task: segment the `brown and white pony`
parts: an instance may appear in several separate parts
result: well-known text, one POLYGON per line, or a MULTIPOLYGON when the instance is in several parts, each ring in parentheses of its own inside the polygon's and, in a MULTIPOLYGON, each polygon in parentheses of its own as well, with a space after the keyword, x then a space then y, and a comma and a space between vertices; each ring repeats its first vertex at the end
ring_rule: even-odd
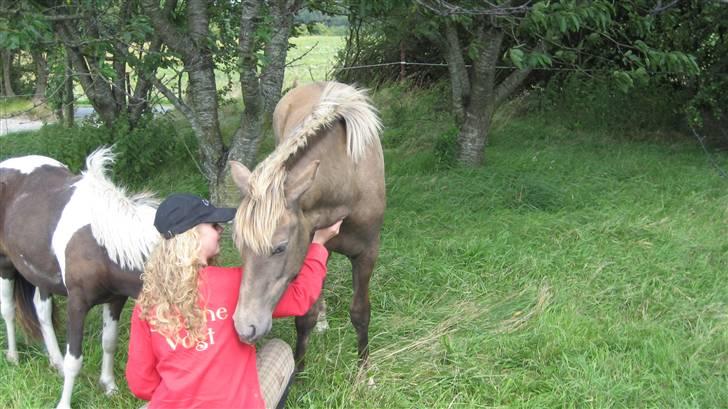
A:
POLYGON ((82 365, 82 343, 85 317, 92 306, 103 303, 103 357, 100 381, 108 395, 116 391, 113 369, 113 355, 116 348, 120 313, 128 297, 136 297, 141 287, 140 275, 145 261, 160 236, 152 225, 157 203, 147 194, 128 197, 124 190, 112 184, 105 175, 105 168, 114 158, 109 148, 101 148, 87 157, 85 173, 75 175, 64 165, 53 159, 41 156, 16 157, 0 162, 0 294, 1 312, 7 328, 8 345, 7 358, 14 363, 18 361, 14 324, 16 299, 21 316, 29 317, 40 330, 52 365, 64 374, 64 386, 58 408, 70 408, 73 385, 82 365), (60 352, 52 322, 52 294, 67 296, 67 344, 64 358, 60 352), (22 302, 31 292, 33 305, 22 302))
MULTIPOLYGON (((344 84, 333 82, 321 82, 295 88, 284 96, 275 109, 273 123, 277 147, 252 173, 240 163, 231 162, 232 175, 243 196, 235 220, 234 239, 245 263, 238 304, 234 316, 235 329, 243 342, 254 343, 270 331, 272 312, 287 285, 299 271, 315 230, 345 218, 340 234, 326 244, 329 250, 346 255, 351 260, 354 292, 349 316, 357 332, 359 361, 363 364, 368 356, 368 330, 370 318, 369 281, 379 252, 380 232, 386 205, 383 155, 379 137, 381 123, 365 92, 344 84)), ((301 370, 310 331, 315 326, 321 303, 321 298, 305 317, 296 317, 297 340, 296 359, 301 370)))

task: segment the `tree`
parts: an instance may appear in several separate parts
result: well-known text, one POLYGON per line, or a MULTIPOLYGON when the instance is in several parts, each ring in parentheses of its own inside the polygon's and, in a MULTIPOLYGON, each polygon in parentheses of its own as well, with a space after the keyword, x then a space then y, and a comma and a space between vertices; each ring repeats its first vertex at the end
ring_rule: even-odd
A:
POLYGON ((31 52, 35 66, 36 85, 32 100, 35 106, 44 102, 46 98, 46 94, 48 86, 49 69, 46 54, 42 49, 35 48, 31 52))
MULTIPOLYGON (((722 129, 716 129, 716 134, 721 135, 724 144, 728 138, 726 131, 726 108, 728 104, 728 96, 724 91, 728 86, 728 23, 728 2, 716 0, 711 1, 691 0, 679 2, 664 12, 656 23, 653 39, 662 48, 670 48, 694 55, 700 67, 699 74, 692 77, 685 85, 690 91, 692 96, 684 108, 690 124, 699 127, 707 124, 720 126, 722 121, 722 129)), ((669 78, 670 81, 676 82, 675 78, 669 78)))
POLYGON ((262 120, 265 115, 272 113, 281 95, 289 39, 293 26, 293 17, 302 4, 302 0, 275 0, 269 5, 270 21, 268 26, 261 25, 261 1, 247 0, 242 3, 239 43, 240 81, 243 88, 243 97, 244 109, 239 128, 236 132, 231 149, 230 159, 237 160, 252 168, 262 135, 262 120), (258 69, 262 62, 258 55, 258 49, 264 48, 263 60, 268 63, 264 65, 259 76, 258 69), (260 39, 255 35, 261 31, 265 31, 264 46, 260 44, 260 39))
POLYGON ((149 39, 145 34, 144 27, 136 26, 134 2, 110 2, 73 3, 63 2, 37 2, 38 9, 50 23, 70 62, 74 75, 78 80, 94 109, 106 126, 111 127, 119 120, 123 118, 133 127, 138 123, 145 108, 151 84, 143 80, 137 81, 132 92, 126 68, 128 53, 124 50, 131 47, 141 51, 149 39))
MULTIPOLYGON (((483 163, 492 119, 495 112, 523 83, 535 68, 549 67, 558 64, 577 69, 584 60, 579 54, 590 42, 605 41, 617 54, 609 68, 615 71, 615 78, 626 91, 636 79, 646 77, 650 69, 695 73, 698 69, 694 59, 685 53, 664 51, 649 43, 655 17, 653 2, 638 0, 618 2, 599 0, 584 2, 573 0, 555 2, 522 0, 475 1, 416 0, 416 5, 383 0, 376 2, 353 1, 350 5, 351 13, 363 14, 384 31, 398 30, 401 39, 411 34, 426 39, 440 51, 439 58, 446 62, 452 91, 452 112, 459 126, 459 161, 464 165, 477 166, 483 163), (633 25, 642 29, 631 31, 624 27, 633 25), (402 14, 409 16, 406 21, 401 19, 402 14)), ((385 41, 389 36, 381 35, 386 45, 399 48, 399 43, 385 41)))
MULTIPOLYGON (((185 28, 173 21, 169 13, 161 12, 157 0, 142 0, 143 9, 152 22, 155 32, 174 55, 180 58, 188 76, 191 99, 189 106, 158 81, 153 82, 174 104, 191 124, 199 143, 203 173, 210 188, 211 197, 218 202, 229 203, 236 201, 239 194, 229 174, 228 160, 237 160, 250 166, 254 163, 259 144, 263 136, 262 127, 264 114, 271 112, 280 96, 293 15, 301 6, 303 0, 245 0, 233 6, 217 7, 204 0, 189 0, 175 11, 186 16, 185 28), (238 64, 233 66, 239 68, 244 107, 239 126, 228 145, 224 144, 219 124, 216 81, 214 72, 216 59, 224 61, 229 58, 228 50, 238 49, 238 64), (236 48, 230 42, 231 16, 237 12, 240 18, 236 48), (263 59, 257 56, 262 49, 263 59)), ((173 9, 177 6, 175 2, 166 2, 165 7, 174 4, 173 9)))

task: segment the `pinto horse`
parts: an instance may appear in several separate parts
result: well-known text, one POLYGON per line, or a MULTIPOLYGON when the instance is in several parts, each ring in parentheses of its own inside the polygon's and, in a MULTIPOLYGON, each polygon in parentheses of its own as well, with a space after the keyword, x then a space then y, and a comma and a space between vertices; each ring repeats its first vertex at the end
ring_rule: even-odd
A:
POLYGON ((102 148, 91 154, 86 161, 86 171, 81 175, 73 175, 66 166, 51 158, 40 156, 17 157, 0 162, 0 294, 1 312, 7 328, 8 344, 7 359, 18 362, 14 325, 16 300, 20 318, 26 317, 42 335, 51 363, 64 375, 64 386, 58 408, 70 407, 73 385, 82 365, 82 343, 85 317, 92 306, 104 303, 102 341, 103 357, 100 381, 108 395, 116 391, 113 369, 113 357, 117 342, 119 316, 128 297, 136 297, 141 288, 140 276, 144 262, 160 236, 152 224, 158 202, 146 194, 128 197, 124 190, 112 184, 105 175, 105 168, 114 158, 109 148, 102 148), (64 358, 59 348, 51 319, 53 294, 67 296, 67 346, 64 358))
MULTIPOLYGON (((345 218, 338 236, 326 243, 327 249, 346 255, 351 261, 354 293, 350 309, 350 318, 357 334, 359 363, 364 364, 368 356, 368 330, 370 318, 369 281, 379 252, 380 232, 386 205, 383 155, 379 137, 381 123, 365 92, 344 84, 333 82, 324 82, 306 85, 293 89, 282 98, 274 110, 273 125, 278 147, 251 172, 242 164, 231 161, 231 175, 243 194, 235 219, 234 238, 245 264, 234 320, 236 331, 243 342, 253 343, 268 333, 272 324, 272 311, 289 283, 294 278, 302 264, 315 230, 345 218)), ((321 297, 305 316, 296 318, 297 339, 295 355, 299 371, 303 366, 303 359, 311 329, 315 326, 322 303, 321 297)))

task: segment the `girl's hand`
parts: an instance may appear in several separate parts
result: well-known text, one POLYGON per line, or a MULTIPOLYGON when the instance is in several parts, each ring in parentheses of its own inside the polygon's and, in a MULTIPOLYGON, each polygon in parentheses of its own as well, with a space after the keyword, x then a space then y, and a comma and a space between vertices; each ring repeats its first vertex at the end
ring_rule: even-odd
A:
POLYGON ((314 235, 312 243, 317 243, 323 245, 332 238, 339 234, 339 230, 342 223, 343 219, 328 227, 317 230, 314 235))

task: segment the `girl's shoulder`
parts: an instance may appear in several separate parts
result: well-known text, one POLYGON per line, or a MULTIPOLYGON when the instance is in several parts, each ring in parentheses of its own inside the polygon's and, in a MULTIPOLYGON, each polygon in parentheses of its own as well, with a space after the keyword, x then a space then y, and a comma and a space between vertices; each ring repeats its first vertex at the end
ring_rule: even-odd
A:
POLYGON ((235 283, 239 286, 242 275, 242 268, 239 266, 231 267, 210 266, 203 268, 201 276, 210 279, 214 282, 219 284, 226 283, 235 283))
POLYGON ((208 266, 203 269, 209 274, 226 274, 224 273, 233 274, 241 274, 242 270, 241 266, 224 267, 220 266, 208 266))

